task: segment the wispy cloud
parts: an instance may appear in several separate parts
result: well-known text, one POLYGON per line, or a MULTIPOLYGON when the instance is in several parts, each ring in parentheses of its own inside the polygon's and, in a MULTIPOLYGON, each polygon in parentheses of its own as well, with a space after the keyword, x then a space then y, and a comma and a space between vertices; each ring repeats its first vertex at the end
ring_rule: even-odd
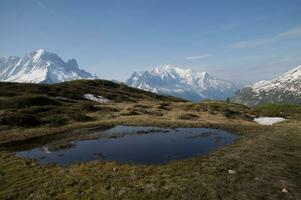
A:
POLYGON ((238 49, 245 48, 255 47, 264 45, 276 42, 283 40, 297 38, 301 38, 301 27, 298 27, 291 29, 275 35, 268 38, 263 38, 251 40, 241 41, 230 45, 230 47, 238 49))
POLYGON ((43 9, 49 12, 49 14, 54 15, 55 15, 55 11, 52 9, 46 6, 46 4, 41 0, 32 0, 33 3, 37 5, 40 9, 43 9))
POLYGON ((190 56, 189 56, 184 59, 189 60, 195 60, 204 59, 212 56, 208 54, 202 54, 204 55, 190 56))
POLYGON ((32 0, 33 2, 37 4, 40 8, 45 9, 46 7, 46 6, 42 1, 38 0, 32 0))
POLYGON ((288 30, 277 35, 277 38, 283 39, 296 38, 301 37, 301 27, 296 27, 296 28, 288 30))

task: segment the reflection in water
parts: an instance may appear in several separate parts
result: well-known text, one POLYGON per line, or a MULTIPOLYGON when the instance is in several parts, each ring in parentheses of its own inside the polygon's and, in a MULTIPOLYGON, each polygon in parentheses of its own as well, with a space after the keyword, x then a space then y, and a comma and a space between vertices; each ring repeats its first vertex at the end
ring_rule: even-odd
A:
POLYGON ((233 142, 238 136, 225 131, 216 129, 200 128, 178 128, 174 129, 168 128, 146 127, 122 126, 117 126, 111 129, 97 133, 100 137, 96 139, 90 140, 74 141, 67 144, 56 142, 56 146, 66 148, 51 148, 51 145, 24 151, 20 151, 16 153, 19 156, 36 159, 40 163, 45 164, 52 163, 56 163, 60 165, 67 165, 80 162, 86 162, 94 160, 113 160, 124 163, 149 164, 159 164, 166 163, 170 161, 188 158, 196 156, 205 155, 217 149, 233 142))

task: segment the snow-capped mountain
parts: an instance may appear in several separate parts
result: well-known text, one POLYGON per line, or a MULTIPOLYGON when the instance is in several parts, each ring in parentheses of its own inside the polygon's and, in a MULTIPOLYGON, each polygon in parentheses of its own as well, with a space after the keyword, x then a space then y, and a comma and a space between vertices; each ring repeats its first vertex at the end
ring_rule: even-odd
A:
POLYGON ((301 65, 274 79, 269 81, 262 80, 264 81, 257 82, 239 90, 232 99, 233 101, 238 103, 242 103, 249 106, 266 103, 296 103, 301 104, 301 65))
POLYGON ((193 101, 199 101, 205 99, 225 99, 232 96, 237 89, 238 89, 236 85, 231 82, 220 79, 205 72, 198 71, 190 69, 184 69, 168 66, 162 66, 148 71, 144 71, 139 73, 135 72, 131 76, 125 83, 130 86, 160 94, 175 96, 193 101))
POLYGON ((35 51, 28 54, 21 58, 14 56, 4 57, 0 58, 0 81, 13 82, 21 82, 44 83, 54 83, 72 80, 81 79, 94 79, 97 77, 83 70, 79 69, 78 65, 75 59, 71 59, 65 62, 55 53, 48 52, 42 49, 39 49, 35 51))

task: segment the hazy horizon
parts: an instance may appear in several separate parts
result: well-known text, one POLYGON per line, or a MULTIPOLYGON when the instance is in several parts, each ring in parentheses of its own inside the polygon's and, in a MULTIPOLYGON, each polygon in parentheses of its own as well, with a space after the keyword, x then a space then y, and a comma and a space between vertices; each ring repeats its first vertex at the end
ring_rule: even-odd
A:
POLYGON ((155 67, 168 64, 176 67, 196 69, 210 73, 224 79, 245 84, 265 79, 266 80, 273 78, 301 64, 301 1, 295 0, 288 1, 274 0, 245 2, 235 1, 220 2, 212 1, 160 1, 156 0, 106 1, 73 1, 63 0, 59 1, 39 0, 2 0, 0 4, 0 22, 5 25, 0 34, 0 56, 8 56, 13 55, 21 57, 30 52, 40 48, 56 53, 66 61, 71 58, 75 58, 81 68, 95 74, 100 78, 125 81, 132 73, 151 69, 155 67))

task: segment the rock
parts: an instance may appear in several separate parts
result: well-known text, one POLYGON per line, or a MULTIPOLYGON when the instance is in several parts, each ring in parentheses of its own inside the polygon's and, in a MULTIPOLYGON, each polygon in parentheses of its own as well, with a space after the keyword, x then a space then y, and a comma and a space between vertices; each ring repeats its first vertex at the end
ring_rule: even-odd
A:
POLYGON ((237 172, 234 170, 228 170, 228 173, 231 174, 235 174, 237 172))
POLYGON ((283 188, 282 191, 284 193, 288 193, 289 192, 287 188, 283 188))
POLYGON ((119 170, 117 168, 113 168, 113 171, 116 172, 119 170))

